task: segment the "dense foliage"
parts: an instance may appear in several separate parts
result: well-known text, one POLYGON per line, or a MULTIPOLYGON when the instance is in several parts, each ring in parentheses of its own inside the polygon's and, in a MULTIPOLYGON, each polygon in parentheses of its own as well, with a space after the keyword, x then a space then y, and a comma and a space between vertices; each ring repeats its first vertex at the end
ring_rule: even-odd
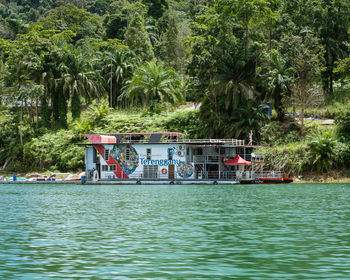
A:
POLYGON ((325 172, 331 168, 344 168, 350 164, 348 154, 350 142, 349 116, 350 108, 344 105, 349 99, 349 65, 350 3, 346 0, 278 0, 146 0, 132 1, 124 0, 1 1, 0 6, 0 168, 77 170, 83 166, 82 150, 76 143, 83 140, 83 134, 93 132, 171 130, 185 132, 191 137, 247 138, 252 130, 255 144, 280 145, 268 158, 286 158, 284 166, 292 173, 310 171, 325 172), (336 126, 320 133, 307 122, 306 117, 336 118, 336 126), (198 110, 176 109, 187 100, 198 106, 198 110), (274 116, 268 116, 268 103, 273 104, 274 116), (297 158, 305 160, 295 162, 297 158))

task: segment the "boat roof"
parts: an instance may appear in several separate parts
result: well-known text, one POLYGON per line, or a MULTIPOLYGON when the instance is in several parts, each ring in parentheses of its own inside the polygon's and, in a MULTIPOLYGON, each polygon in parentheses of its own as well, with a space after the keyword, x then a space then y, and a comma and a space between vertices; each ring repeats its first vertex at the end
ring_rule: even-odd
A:
POLYGON ((154 134, 160 134, 166 136, 183 136, 184 138, 185 134, 184 133, 176 132, 129 132, 127 133, 114 133, 100 134, 103 135, 114 135, 131 136, 148 136, 154 134))
POLYGON ((129 133, 117 133, 95 134, 87 134, 86 136, 90 141, 90 143, 80 144, 82 145, 113 144, 176 144, 185 145, 185 144, 198 147, 230 147, 253 148, 272 148, 270 147, 254 145, 245 145, 244 140, 232 139, 185 139, 185 134, 177 132, 146 132, 144 133, 132 132, 129 133))

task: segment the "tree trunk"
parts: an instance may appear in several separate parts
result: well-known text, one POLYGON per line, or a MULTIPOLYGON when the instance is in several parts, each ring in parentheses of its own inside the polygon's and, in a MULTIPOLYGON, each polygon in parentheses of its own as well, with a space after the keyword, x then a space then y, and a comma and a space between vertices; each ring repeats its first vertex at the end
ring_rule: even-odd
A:
POLYGON ((36 97, 35 113, 36 115, 36 129, 38 129, 38 97, 36 97))
POLYGON ((111 58, 111 62, 110 77, 110 108, 113 108, 113 67, 112 60, 111 58))
POLYGON ((300 115, 301 125, 301 137, 303 138, 305 134, 304 119, 305 104, 306 92, 306 85, 302 84, 300 87, 300 99, 301 111, 300 115))
POLYGON ((22 133, 22 129, 23 115, 23 100, 21 100, 21 108, 20 123, 20 144, 23 145, 22 133))
POLYGON ((294 102, 292 106, 293 110, 293 120, 297 119, 296 118, 296 106, 294 102))
POLYGON ((126 39, 126 44, 128 47, 129 33, 129 12, 127 15, 127 27, 126 36, 127 34, 126 39))
POLYGON ((332 60, 329 72, 329 95, 332 96, 333 96, 333 66, 334 62, 332 60))

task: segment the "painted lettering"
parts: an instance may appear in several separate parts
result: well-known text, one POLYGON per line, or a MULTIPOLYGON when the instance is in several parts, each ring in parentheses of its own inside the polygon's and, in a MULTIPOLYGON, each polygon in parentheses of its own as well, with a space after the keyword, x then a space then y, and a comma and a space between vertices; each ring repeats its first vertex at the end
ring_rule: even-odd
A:
POLYGON ((141 165, 155 165, 164 166, 175 165, 179 165, 181 162, 181 160, 170 160, 166 159, 152 160, 148 160, 144 158, 140 158, 141 162, 141 165))

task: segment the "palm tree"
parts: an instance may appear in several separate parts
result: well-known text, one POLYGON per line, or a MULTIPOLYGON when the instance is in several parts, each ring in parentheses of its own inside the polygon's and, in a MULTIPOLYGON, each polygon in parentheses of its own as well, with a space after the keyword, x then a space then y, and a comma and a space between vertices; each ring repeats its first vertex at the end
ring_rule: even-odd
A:
POLYGON ((141 66, 136 72, 131 80, 123 89, 123 93, 119 98, 126 98, 132 102, 132 103, 139 102, 143 105, 150 105, 150 109, 153 110, 154 101, 155 102, 159 100, 173 104, 183 101, 183 95, 181 91, 182 83, 175 72, 175 71, 170 68, 166 68, 161 64, 157 65, 152 61, 141 66))
POLYGON ((289 87, 293 80, 293 71, 291 67, 289 67, 286 61, 279 52, 273 50, 271 57, 271 63, 269 69, 267 73, 268 88, 270 89, 270 93, 267 97, 273 100, 274 107, 278 115, 278 119, 282 121, 284 118, 284 112, 283 99, 290 91, 289 87))
POLYGON ((100 96, 103 91, 101 84, 99 80, 99 73, 93 70, 86 55, 70 50, 66 53, 64 61, 60 66, 61 71, 64 73, 62 77, 59 82, 61 85, 64 92, 69 94, 71 98, 71 105, 72 115, 73 119, 80 117, 81 107, 80 99, 82 96, 85 100, 86 104, 91 98, 100 96))
POLYGON ((109 106, 115 108, 117 105, 118 97, 120 96, 122 87, 124 86, 127 80, 131 79, 135 66, 139 64, 139 60, 133 52, 128 51, 112 50, 114 51, 99 52, 96 65, 101 71, 101 75, 105 82, 104 83, 105 89, 109 94, 109 106))
MULTIPOLYGON (((200 108, 200 117, 204 123, 203 128, 203 132, 210 137, 237 137, 237 127, 233 121, 237 121, 237 116, 247 119, 249 114, 240 114, 240 108, 252 100, 259 99, 260 94, 255 88, 256 79, 255 71, 256 55, 253 53, 244 54, 245 50, 243 48, 238 51, 227 49, 218 49, 214 66, 213 74, 207 79, 210 79, 207 89, 200 108)), ((239 136, 245 133, 238 133, 239 136)), ((253 107, 256 103, 251 103, 253 107)))

